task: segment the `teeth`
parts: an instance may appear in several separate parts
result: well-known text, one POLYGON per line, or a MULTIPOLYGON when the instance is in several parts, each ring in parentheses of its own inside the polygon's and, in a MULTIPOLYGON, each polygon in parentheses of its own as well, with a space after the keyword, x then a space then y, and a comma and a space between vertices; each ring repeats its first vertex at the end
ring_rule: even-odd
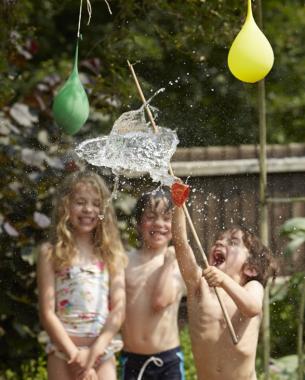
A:
POLYGON ((80 221, 82 223, 92 223, 93 219, 91 218, 81 218, 80 221))

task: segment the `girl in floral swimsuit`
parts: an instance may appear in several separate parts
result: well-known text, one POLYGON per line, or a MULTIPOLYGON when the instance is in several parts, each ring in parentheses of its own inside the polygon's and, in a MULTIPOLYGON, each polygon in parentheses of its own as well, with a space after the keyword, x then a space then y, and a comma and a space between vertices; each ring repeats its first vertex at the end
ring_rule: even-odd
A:
POLYGON ((76 172, 67 177, 59 189, 54 211, 53 241, 42 244, 38 261, 38 278, 39 304, 41 321, 48 335, 47 351, 48 355, 48 380, 94 380, 99 379, 116 380, 114 352, 122 348, 122 342, 115 337, 125 317, 125 291, 124 268, 126 264, 126 257, 120 240, 113 207, 109 202, 110 194, 103 180, 96 174, 89 172, 76 172))

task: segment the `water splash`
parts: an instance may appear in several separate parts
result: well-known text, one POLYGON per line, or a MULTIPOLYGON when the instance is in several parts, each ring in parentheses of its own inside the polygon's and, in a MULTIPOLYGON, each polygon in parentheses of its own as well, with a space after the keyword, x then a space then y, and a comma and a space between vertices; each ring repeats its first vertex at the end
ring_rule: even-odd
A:
POLYGON ((113 199, 117 199, 119 186, 119 176, 115 176, 114 181, 114 186, 111 194, 107 201, 106 201, 101 214, 98 215, 99 220, 102 221, 104 220, 106 211, 110 204, 112 203, 113 199))
MULTIPOLYGON (((159 132, 155 134, 145 118, 144 104, 141 108, 123 113, 115 122, 110 135, 87 140, 78 145, 75 150, 78 156, 94 166, 102 166, 110 168, 115 175, 131 176, 135 173, 142 174, 149 173, 153 181, 160 182, 164 185, 171 185, 174 180, 168 173, 168 169, 171 158, 175 151, 179 141, 175 131, 167 128, 159 127, 159 132)), ((153 97, 165 89, 160 89, 148 100, 146 105, 150 102, 153 97)), ((149 106, 155 118, 158 110, 149 106)))

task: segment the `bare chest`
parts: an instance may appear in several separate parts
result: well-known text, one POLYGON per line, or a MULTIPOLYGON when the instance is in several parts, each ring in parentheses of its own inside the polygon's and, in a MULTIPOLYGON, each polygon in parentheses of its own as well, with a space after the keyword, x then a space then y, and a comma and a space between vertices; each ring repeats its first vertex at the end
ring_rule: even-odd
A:
POLYGON ((129 301, 133 301, 141 297, 145 298, 149 298, 154 289, 157 280, 161 270, 161 264, 156 262, 157 263, 152 263, 140 264, 133 267, 127 269, 126 274, 126 291, 129 301))
MULTIPOLYGON (((227 328, 227 325, 217 296, 214 289, 206 286, 197 289, 193 294, 188 294, 188 311, 191 328, 193 335, 201 340, 214 341, 219 341, 219 339, 227 328)), ((253 324, 256 331, 260 318, 247 318, 241 314, 236 305, 228 295, 222 289, 218 289, 218 293, 227 311, 236 332, 237 332, 242 336, 250 328, 253 324)))

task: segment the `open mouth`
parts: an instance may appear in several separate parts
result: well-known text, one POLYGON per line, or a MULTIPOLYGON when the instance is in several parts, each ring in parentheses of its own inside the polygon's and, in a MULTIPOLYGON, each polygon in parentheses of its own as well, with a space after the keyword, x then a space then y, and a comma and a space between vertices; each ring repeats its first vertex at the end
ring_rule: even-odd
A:
POLYGON ((166 235, 166 232, 164 231, 151 231, 150 234, 152 236, 162 236, 166 235))
POLYGON ((80 218, 79 219, 80 223, 83 225, 89 225, 95 222, 95 219, 93 218, 86 217, 82 217, 80 218))
POLYGON ((217 267, 221 265, 221 264, 225 262, 225 255, 221 252, 218 251, 213 254, 213 263, 212 265, 217 267))

